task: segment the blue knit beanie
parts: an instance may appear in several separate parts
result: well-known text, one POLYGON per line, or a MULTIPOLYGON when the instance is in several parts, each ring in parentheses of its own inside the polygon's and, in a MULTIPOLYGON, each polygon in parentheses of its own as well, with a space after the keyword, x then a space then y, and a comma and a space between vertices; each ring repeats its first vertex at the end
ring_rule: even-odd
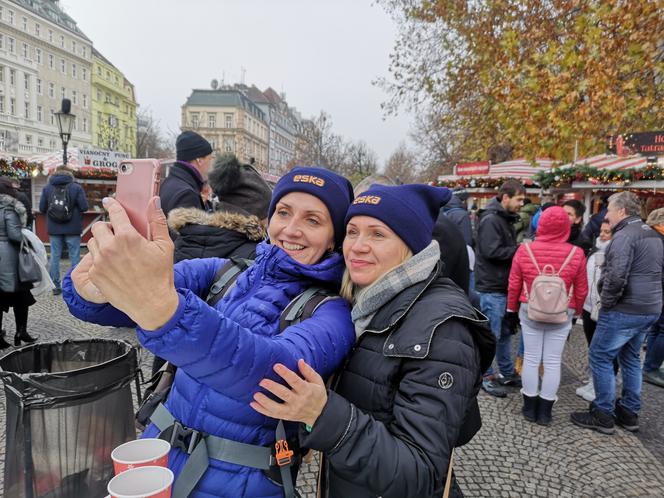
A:
POLYGON ((431 243, 433 228, 438 217, 440 208, 448 202, 452 194, 449 189, 442 187, 434 187, 422 184, 411 184, 396 186, 388 186, 375 184, 355 199, 349 209, 345 219, 346 224, 355 216, 368 216, 381 220, 401 238, 414 254, 418 253, 431 243))
POLYGON ((334 229, 335 248, 340 248, 345 235, 345 228, 344 217, 353 198, 353 189, 351 183, 344 177, 328 170, 317 167, 296 167, 280 178, 274 189, 268 212, 268 220, 272 217, 277 203, 285 195, 292 192, 301 192, 313 195, 324 203, 330 214, 334 229))

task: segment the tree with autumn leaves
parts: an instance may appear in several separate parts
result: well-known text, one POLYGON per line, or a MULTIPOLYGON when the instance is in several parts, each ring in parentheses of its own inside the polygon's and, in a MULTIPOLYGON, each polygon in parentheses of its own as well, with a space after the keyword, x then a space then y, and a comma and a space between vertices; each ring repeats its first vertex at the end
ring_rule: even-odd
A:
POLYGON ((388 112, 395 112, 405 104, 419 113, 434 113, 435 124, 445 136, 462 138, 447 146, 448 154, 460 160, 485 160, 491 147, 509 147, 515 157, 550 157, 563 161, 572 159, 576 141, 580 156, 603 152, 607 135, 661 129, 664 118, 664 0, 572 1, 550 0, 476 0, 378 0, 399 24, 399 34, 391 58, 390 79, 379 82, 391 95, 385 107, 388 112))

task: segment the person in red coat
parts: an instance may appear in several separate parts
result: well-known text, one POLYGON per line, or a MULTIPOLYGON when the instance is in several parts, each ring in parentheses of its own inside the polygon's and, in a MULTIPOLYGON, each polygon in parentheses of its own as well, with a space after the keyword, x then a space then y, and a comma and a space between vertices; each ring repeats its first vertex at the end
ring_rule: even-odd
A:
POLYGON ((563 280, 571 298, 569 304, 567 321, 563 323, 546 323, 529 319, 526 292, 531 290, 532 284, 539 272, 523 244, 516 250, 509 277, 507 313, 506 319, 516 325, 517 320, 520 321, 525 347, 522 375, 524 407, 522 411, 525 418, 541 425, 549 425, 551 421, 551 414, 560 383, 561 365, 562 355, 574 316, 581 316, 588 289, 586 274, 586 263, 583 251, 567 242, 570 234, 570 225, 568 216, 562 208, 555 206, 543 211, 538 224, 536 240, 529 245, 540 270, 550 264, 563 280), (544 373, 540 389, 538 371, 541 361, 544 365, 544 373), (573 250, 574 252, 565 266, 563 264, 573 250))

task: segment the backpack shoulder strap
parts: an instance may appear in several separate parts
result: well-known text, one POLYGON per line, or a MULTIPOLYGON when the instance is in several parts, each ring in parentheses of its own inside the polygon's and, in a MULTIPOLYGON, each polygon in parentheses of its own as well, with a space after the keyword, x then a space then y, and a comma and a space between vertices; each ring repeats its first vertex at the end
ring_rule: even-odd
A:
POLYGON ((223 298, 232 287, 240 274, 253 263, 253 261, 239 258, 229 258, 219 269, 215 275, 213 282, 206 298, 206 303, 213 307, 223 298))
POLYGON ((530 246, 530 243, 526 242, 524 244, 526 251, 528 254, 538 272, 538 274, 542 275, 542 272, 534 255, 530 246))
POLYGON ((312 316, 315 311, 322 303, 330 298, 336 297, 335 295, 325 288, 315 286, 307 289, 290 302, 280 315, 280 332, 283 332, 287 327, 298 323, 312 316))
POLYGON ((571 260, 575 253, 578 247, 574 246, 573 246, 565 260, 557 273, 558 277, 562 272, 563 270, 571 260))

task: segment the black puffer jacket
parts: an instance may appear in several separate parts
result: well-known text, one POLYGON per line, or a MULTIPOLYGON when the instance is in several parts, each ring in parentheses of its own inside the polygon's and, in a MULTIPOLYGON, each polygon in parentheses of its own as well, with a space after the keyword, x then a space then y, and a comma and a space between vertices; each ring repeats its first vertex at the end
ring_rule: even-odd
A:
POLYGON ((162 183, 160 189, 160 197, 162 209, 167 216, 171 210, 176 208, 189 207, 204 210, 205 208, 201 195, 201 190, 203 183, 194 171, 181 164, 176 163, 171 166, 168 177, 162 183))
POLYGON ((659 234, 643 222, 639 217, 633 216, 623 220, 615 226, 612 240, 606 252, 604 267, 599 285, 602 310, 615 311, 631 314, 660 314, 662 307, 662 280, 663 248, 659 234))
MULTIPOLYGON (((476 398, 481 382, 481 373, 491 362, 495 348, 495 339, 486 325, 486 319, 470 305, 464 293, 448 279, 440 276, 438 267, 426 281, 414 285, 401 292, 377 313, 351 353, 312 432, 301 431, 301 445, 324 451, 322 496, 328 498, 360 498, 381 496, 385 498, 438 498, 442 495, 452 448, 467 443, 482 425, 476 398)), ((461 495, 454 482, 452 497, 461 495)))
POLYGON ((507 294, 508 282, 512 259, 517 249, 516 234, 513 225, 519 219, 519 215, 507 212, 495 197, 489 203, 481 215, 479 221, 476 249, 476 260, 475 271, 476 291, 486 293, 500 293, 507 294))
POLYGON ((264 239, 265 233, 259 219, 255 216, 233 212, 221 211, 210 213, 195 208, 178 208, 171 211, 168 217, 169 228, 178 235, 175 241, 175 263, 187 259, 216 257, 221 258, 237 257, 248 259, 255 259, 257 243, 264 239))

